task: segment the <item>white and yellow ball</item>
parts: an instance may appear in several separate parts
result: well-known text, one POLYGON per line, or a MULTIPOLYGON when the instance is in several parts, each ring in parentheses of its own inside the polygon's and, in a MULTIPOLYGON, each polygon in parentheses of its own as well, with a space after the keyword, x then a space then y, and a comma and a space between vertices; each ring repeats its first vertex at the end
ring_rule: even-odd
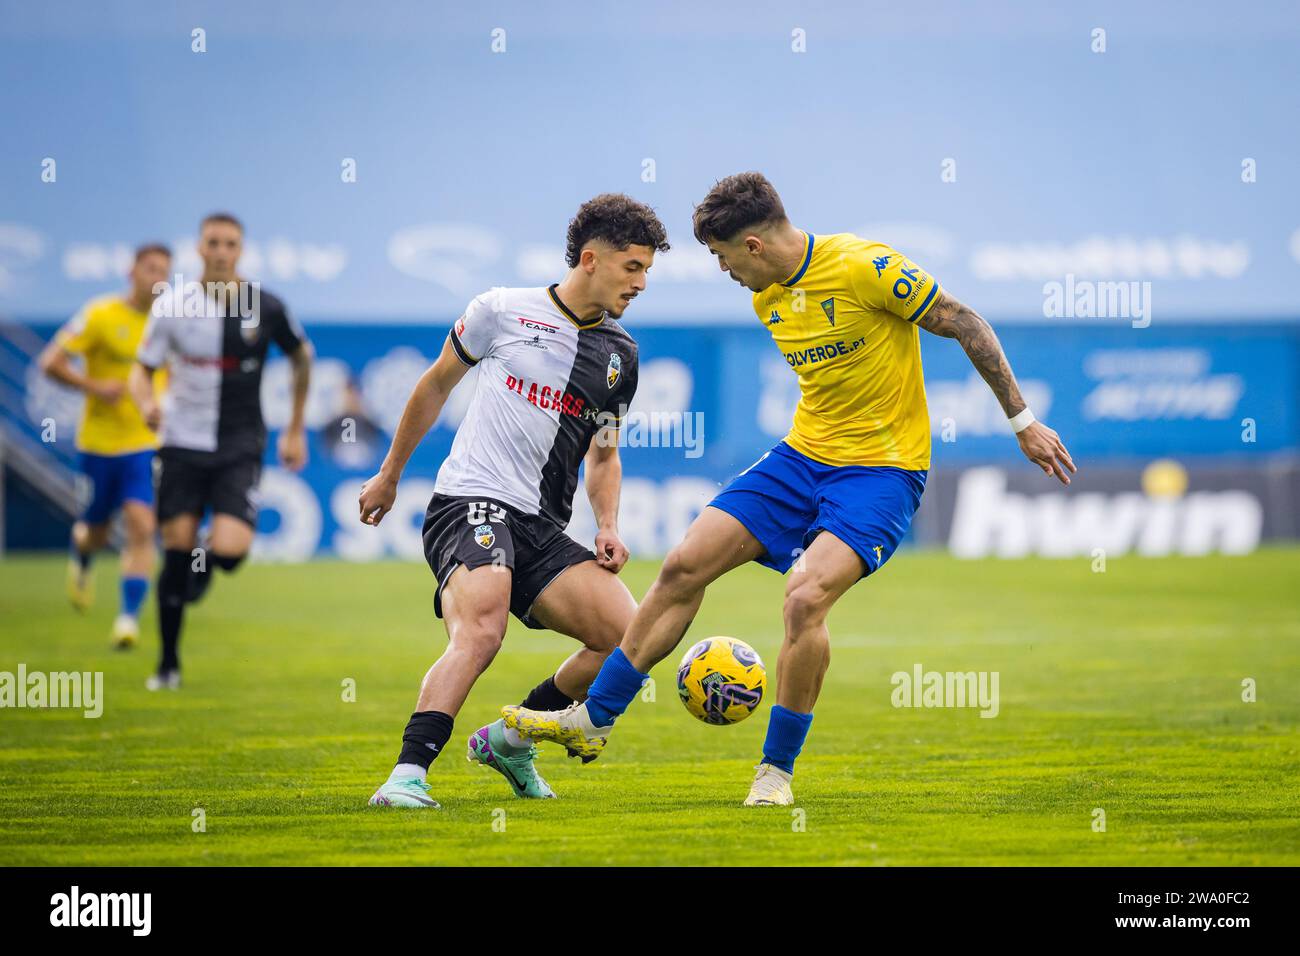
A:
POLYGON ((698 642, 687 651, 677 671, 677 685, 680 698, 689 712, 703 722, 719 725, 736 723, 746 718, 757 708, 765 693, 767 683, 764 665, 754 649, 741 640, 724 636, 716 636, 698 642))

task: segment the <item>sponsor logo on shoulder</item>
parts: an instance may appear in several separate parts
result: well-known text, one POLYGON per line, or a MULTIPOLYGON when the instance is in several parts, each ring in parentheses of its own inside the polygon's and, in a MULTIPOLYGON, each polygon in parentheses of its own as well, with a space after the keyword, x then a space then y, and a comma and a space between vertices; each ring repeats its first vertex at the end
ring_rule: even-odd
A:
POLYGON ((621 376, 622 358, 616 353, 611 353, 607 370, 607 387, 612 389, 619 380, 621 376))

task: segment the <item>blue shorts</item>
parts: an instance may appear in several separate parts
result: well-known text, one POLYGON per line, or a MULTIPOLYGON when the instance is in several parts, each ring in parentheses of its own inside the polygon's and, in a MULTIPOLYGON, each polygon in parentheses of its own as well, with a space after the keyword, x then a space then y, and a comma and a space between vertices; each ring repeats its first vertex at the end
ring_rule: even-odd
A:
POLYGON ((784 574, 821 531, 828 531, 858 553, 865 566, 864 577, 887 562, 907 532, 924 490, 927 471, 912 471, 890 466, 831 466, 813 460, 781 442, 728 485, 709 504, 737 518, 767 551, 757 561, 784 574))
POLYGON ((139 452, 115 456, 80 453, 80 470, 89 478, 92 486, 91 500, 81 519, 89 524, 96 525, 106 523, 125 501, 137 501, 152 506, 154 498, 152 465, 154 453, 151 449, 139 452))

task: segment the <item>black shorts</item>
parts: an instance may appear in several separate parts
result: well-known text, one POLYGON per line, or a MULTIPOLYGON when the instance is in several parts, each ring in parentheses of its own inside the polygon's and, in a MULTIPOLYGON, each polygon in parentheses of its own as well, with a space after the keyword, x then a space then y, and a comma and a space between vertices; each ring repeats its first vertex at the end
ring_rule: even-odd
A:
POLYGON ((245 455, 224 457, 219 453, 198 452, 189 449, 165 447, 158 453, 157 512, 159 523, 181 514, 203 515, 209 507, 214 514, 228 514, 255 527, 257 514, 254 492, 260 478, 262 465, 260 457, 245 455))
POLYGON ((423 539, 426 558, 438 582, 435 598, 435 613, 442 618, 441 592, 452 572, 460 565, 470 569, 496 564, 512 571, 510 611, 528 627, 538 629, 544 627, 531 618, 529 613, 538 596, 559 574, 572 565, 595 559, 594 552, 580 545, 555 524, 544 517, 524 513, 504 503, 485 497, 452 497, 435 494, 430 502, 423 527, 423 539))

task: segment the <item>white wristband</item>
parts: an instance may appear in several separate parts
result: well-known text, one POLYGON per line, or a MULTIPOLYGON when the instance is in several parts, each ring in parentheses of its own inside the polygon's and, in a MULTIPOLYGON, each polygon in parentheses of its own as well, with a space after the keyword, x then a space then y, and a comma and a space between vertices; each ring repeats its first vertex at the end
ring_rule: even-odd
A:
POLYGON ((1018 434, 1033 424, 1036 420, 1030 409, 1027 407, 1020 412, 1008 420, 1014 432, 1018 434))

